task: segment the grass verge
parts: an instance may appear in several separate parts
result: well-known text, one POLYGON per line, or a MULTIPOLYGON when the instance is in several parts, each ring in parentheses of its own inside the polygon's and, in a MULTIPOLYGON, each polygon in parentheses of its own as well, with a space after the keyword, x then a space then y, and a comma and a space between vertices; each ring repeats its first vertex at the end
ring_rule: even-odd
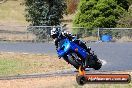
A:
POLYGON ((1 52, 0 55, 0 76, 18 75, 23 74, 28 74, 39 73, 43 73, 57 70, 61 70, 71 68, 71 65, 68 65, 62 58, 62 60, 57 58, 56 56, 51 56, 40 54, 32 54, 16 53, 5 53, 1 52))

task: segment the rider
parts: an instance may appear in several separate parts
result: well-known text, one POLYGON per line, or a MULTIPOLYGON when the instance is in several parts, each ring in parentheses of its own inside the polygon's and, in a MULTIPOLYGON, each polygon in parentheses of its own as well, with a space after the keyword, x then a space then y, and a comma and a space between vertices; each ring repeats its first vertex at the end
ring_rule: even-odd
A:
MULTIPOLYGON (((51 31, 51 36, 54 40, 55 42, 56 50, 58 47, 58 43, 59 45, 60 40, 67 38, 71 41, 77 37, 68 32, 61 32, 60 28, 54 27, 53 28, 51 31)), ((81 41, 76 39, 74 42, 85 49, 90 55, 90 48, 86 48, 88 47, 81 41)))
MULTIPOLYGON (((61 29, 56 27, 52 27, 54 28, 51 30, 51 36, 54 40, 55 41, 56 51, 58 48, 59 42, 63 39, 67 38, 71 41, 74 40, 74 42, 83 48, 90 54, 92 54, 90 52, 91 48, 87 48, 87 46, 85 45, 86 44, 81 41, 76 39, 77 38, 70 33, 66 32, 61 32, 61 29)), ((87 66, 89 63, 89 59, 90 61, 89 57, 90 59, 89 55, 87 59, 85 59, 84 64, 85 62, 84 67, 88 67, 87 66)), ((65 57, 63 57, 65 61, 69 63, 68 59, 67 61, 67 56, 65 57)))

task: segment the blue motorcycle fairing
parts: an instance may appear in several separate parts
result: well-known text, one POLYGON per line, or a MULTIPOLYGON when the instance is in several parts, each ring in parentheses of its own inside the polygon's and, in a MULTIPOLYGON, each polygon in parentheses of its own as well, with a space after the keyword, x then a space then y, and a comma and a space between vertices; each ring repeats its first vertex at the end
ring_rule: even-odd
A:
POLYGON ((71 42, 71 47, 74 52, 76 48, 77 50, 78 48, 77 53, 80 54, 83 58, 83 59, 87 58, 88 54, 85 49, 84 49, 78 45, 73 42, 71 42))
POLYGON ((73 42, 69 42, 71 41, 68 39, 63 39, 60 44, 60 47, 57 51, 59 57, 63 57, 64 55, 68 55, 68 53, 70 50, 75 51, 76 48, 77 49, 79 50, 77 51, 76 52, 82 56, 84 60, 86 57, 87 59, 87 55, 89 54, 87 54, 85 49, 82 48, 78 45, 73 42))
POLYGON ((69 51, 70 47, 70 41, 68 39, 64 39, 60 41, 60 47, 57 51, 57 53, 59 57, 63 57, 65 55, 67 55, 65 54, 69 51))

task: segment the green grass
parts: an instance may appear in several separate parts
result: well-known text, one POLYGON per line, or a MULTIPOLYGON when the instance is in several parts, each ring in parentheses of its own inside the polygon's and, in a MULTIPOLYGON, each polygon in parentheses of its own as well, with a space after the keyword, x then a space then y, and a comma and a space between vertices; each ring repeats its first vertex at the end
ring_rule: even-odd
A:
POLYGON ((69 65, 63 60, 58 59, 56 56, 41 55, 35 54, 30 54, 14 53, 0 53, 0 76, 7 76, 16 75, 27 74, 42 73, 53 71, 66 69, 71 68, 70 66, 72 65, 69 65))
POLYGON ((29 60, 28 62, 28 60, 16 58, 17 59, 7 58, 0 58, 0 76, 5 76, 14 75, 27 74, 38 73, 42 71, 40 70, 36 70, 42 67, 42 65, 45 65, 45 63, 35 61, 33 62, 29 60))
POLYGON ((20 60, 15 59, 17 60, 12 59, 8 59, 4 58, 5 59, 1 59, 0 62, 0 75, 15 75, 19 74, 20 71, 24 70, 28 70, 28 69, 24 63, 24 61, 20 60))

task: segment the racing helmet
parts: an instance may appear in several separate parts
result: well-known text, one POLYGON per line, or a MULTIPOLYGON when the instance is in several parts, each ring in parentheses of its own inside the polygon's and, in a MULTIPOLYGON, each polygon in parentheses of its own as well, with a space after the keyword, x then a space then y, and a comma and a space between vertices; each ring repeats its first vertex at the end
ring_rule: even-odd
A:
POLYGON ((51 36, 53 39, 58 38, 58 37, 60 33, 60 29, 54 26, 51 31, 51 36))

